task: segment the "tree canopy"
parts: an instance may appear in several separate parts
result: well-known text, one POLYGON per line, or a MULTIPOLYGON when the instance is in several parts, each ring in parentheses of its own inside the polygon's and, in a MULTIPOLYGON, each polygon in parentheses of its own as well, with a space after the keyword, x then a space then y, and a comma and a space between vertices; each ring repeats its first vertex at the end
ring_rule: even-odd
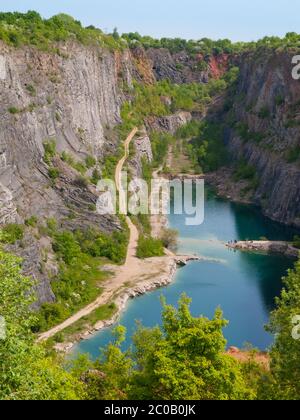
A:
POLYGON ((96 364, 97 371, 102 373, 101 377, 93 375, 89 378, 93 385, 91 398, 100 399, 121 399, 156 400, 187 400, 192 399, 199 400, 216 399, 221 400, 254 398, 254 393, 248 388, 239 363, 226 353, 226 341, 223 335, 223 329, 228 323, 223 319, 221 310, 216 310, 215 317, 211 320, 204 317, 195 318, 191 315, 189 307, 191 301, 186 296, 182 296, 179 302, 178 309, 168 305, 163 300, 163 326, 149 329, 139 326, 133 337, 133 348, 127 352, 121 352, 121 344, 125 337, 125 332, 123 328, 116 331, 117 335, 115 343, 110 344, 96 364))
POLYGON ((294 269, 289 271, 288 276, 284 279, 285 287, 281 294, 281 297, 277 299, 277 308, 271 315, 271 319, 269 329, 275 336, 275 342, 271 350, 270 354, 272 362, 271 365, 271 377, 269 387, 267 387, 266 398, 289 400, 299 400, 300 396, 300 367, 299 363, 300 357, 300 339, 294 336, 293 329, 296 331, 297 327, 300 323, 299 319, 300 313, 300 259, 296 264, 294 269))
POLYGON ((30 307, 35 298, 32 292, 34 284, 29 278, 21 275, 21 260, 7 253, 0 249, 0 314, 5 319, 6 339, 0 339, 0 400, 70 400, 84 398, 84 386, 78 380, 65 370, 55 358, 48 356, 44 348, 34 343, 34 336, 30 330, 36 321, 30 307))

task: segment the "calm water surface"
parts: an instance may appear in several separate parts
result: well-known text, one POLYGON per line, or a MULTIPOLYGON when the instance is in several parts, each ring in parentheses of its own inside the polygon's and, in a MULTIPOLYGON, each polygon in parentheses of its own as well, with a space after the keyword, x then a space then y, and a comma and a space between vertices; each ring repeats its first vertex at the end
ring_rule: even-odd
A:
MULTIPOLYGON (((265 332, 264 326, 268 321, 268 316, 274 305, 274 298, 279 295, 282 285, 281 278, 292 265, 292 261, 283 257, 259 255, 231 251, 224 246, 224 242, 235 240, 258 239, 263 236, 271 240, 278 240, 291 239, 295 233, 290 230, 263 217, 258 210, 251 207, 237 205, 217 198, 211 192, 206 191, 205 220, 203 225, 195 227, 186 227, 184 221, 185 215, 178 216, 173 215, 169 217, 170 227, 177 229, 180 235, 179 252, 185 254, 195 254, 218 259, 217 262, 205 261, 192 263, 178 271, 174 283, 165 288, 154 291, 131 301, 120 320, 120 324, 127 328, 128 336, 124 349, 130 345, 130 336, 135 329, 136 320, 142 321, 145 326, 151 327, 161 323, 161 310, 160 299, 161 295, 165 296, 169 304, 176 305, 180 296, 184 292, 193 299, 191 309, 194 316, 204 315, 212 318, 216 308, 220 305, 224 313, 224 317, 231 322, 224 332, 230 346, 242 347, 247 341, 262 350, 266 349, 272 342, 272 336, 265 332)), ((104 346, 112 340, 112 327, 95 335, 89 340, 81 342, 75 349, 75 353, 88 353, 95 359, 99 354, 99 348, 104 346)))

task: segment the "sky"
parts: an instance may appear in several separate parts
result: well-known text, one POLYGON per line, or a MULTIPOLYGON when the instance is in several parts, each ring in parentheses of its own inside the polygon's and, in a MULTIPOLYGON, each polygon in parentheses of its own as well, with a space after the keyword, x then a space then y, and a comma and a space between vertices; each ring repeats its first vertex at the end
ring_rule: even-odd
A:
POLYGON ((267 35, 274 35, 283 36, 288 32, 300 32, 300 0, 185 0, 181 1, 177 0, 0 0, 0 11, 18 11, 37 10, 42 16, 47 18, 55 14, 63 12, 71 15, 82 22, 85 26, 94 25, 110 33, 116 26, 120 33, 137 31, 144 35, 150 35, 157 38, 166 37, 179 37, 187 39, 199 39, 205 37, 213 39, 228 38, 234 41, 247 41, 256 40, 267 35))

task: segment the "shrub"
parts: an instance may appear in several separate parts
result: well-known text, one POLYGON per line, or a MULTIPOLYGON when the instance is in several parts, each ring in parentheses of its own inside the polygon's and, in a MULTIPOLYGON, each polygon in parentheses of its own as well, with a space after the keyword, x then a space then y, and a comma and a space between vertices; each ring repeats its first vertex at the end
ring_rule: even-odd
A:
POLYGON ((57 122, 61 122, 61 116, 57 111, 55 114, 55 118, 57 122))
POLYGON ((266 106, 261 108, 258 114, 259 118, 264 119, 269 118, 271 115, 271 113, 269 109, 266 106))
POLYGON ((169 146, 174 140, 174 138, 170 134, 158 132, 152 132, 150 138, 151 136, 151 144, 153 155, 153 166, 156 167, 160 166, 161 164, 165 159, 167 155, 169 146))
POLYGON ((62 161, 67 163, 70 164, 74 162, 73 158, 65 151, 63 151, 61 155, 61 159, 62 161))
POLYGON ((65 231, 60 233, 55 234, 55 239, 53 244, 53 248, 54 252, 58 254, 63 260, 66 264, 70 264, 76 260, 81 254, 81 249, 72 232, 65 231))
POLYGON ((107 156, 104 161, 103 167, 101 168, 102 170, 102 177, 105 179, 114 179, 115 169, 119 160, 119 152, 118 155, 115 155, 107 156))
POLYGON ((59 178, 60 174, 60 172, 58 168, 52 167, 48 169, 48 174, 50 178, 54 181, 58 178, 59 178))
POLYGON ((8 111, 9 113, 14 115, 19 113, 21 112, 18 108, 14 107, 10 107, 9 109, 8 107, 8 111))
POLYGON ((275 102, 277 106, 280 106, 284 104, 285 102, 285 100, 283 96, 279 95, 277 95, 275 99, 275 102))
POLYGON ((69 165, 71 166, 76 170, 82 175, 84 175, 86 173, 86 169, 87 169, 85 165, 81 162, 73 162, 73 163, 69 165))
POLYGON ((86 167, 89 169, 90 169, 96 165, 96 160, 95 158, 91 156, 87 156, 85 160, 86 167))
POLYGON ((13 244, 17 241, 23 239, 24 235, 24 226, 19 224, 8 224, 3 227, 1 231, 1 241, 4 243, 9 244, 13 244))
POLYGON ((50 231, 54 233, 57 229, 57 220, 53 218, 49 218, 46 223, 49 230, 50 231))
POLYGON ((26 85, 26 89, 30 94, 32 96, 36 96, 36 90, 34 86, 30 84, 31 85, 26 85))
POLYGON ((293 163, 297 161, 299 159, 300 155, 300 146, 296 146, 287 151, 286 155, 286 159, 288 162, 289 163, 293 163))
POLYGON ((46 164, 50 165, 52 161, 56 154, 56 141, 52 139, 53 140, 48 140, 43 143, 44 151, 44 160, 46 164))
POLYGON ((30 103, 27 108, 28 111, 32 113, 37 107, 38 106, 34 103, 30 103))
POLYGON ((41 308, 39 313, 38 322, 36 326, 37 332, 45 330, 50 328, 54 326, 58 323, 62 321, 68 316, 68 312, 65 306, 60 303, 44 303, 41 308))
POLYGON ((199 165, 204 171, 212 171, 216 170, 227 163, 228 157, 227 152, 223 140, 223 127, 219 124, 211 122, 204 122, 199 125, 199 135, 195 138, 187 145, 186 150, 191 160, 195 166, 199 165))
POLYGON ((240 161, 236 168, 234 176, 234 178, 237 182, 238 181, 242 179, 254 179, 254 178, 256 175, 256 168, 248 164, 244 161, 240 161))
POLYGON ((300 249, 300 236, 295 236, 293 240, 293 246, 299 249, 300 249))
POLYGON ((89 230, 85 232, 77 231, 75 234, 77 240, 81 245, 82 252, 83 252, 93 257, 105 257, 118 264, 124 261, 126 257, 127 252, 128 236, 126 232, 114 232, 110 235, 106 235, 106 234, 89 229, 89 230))
POLYGON ((36 227, 38 220, 39 219, 35 216, 33 216, 31 217, 25 221, 25 225, 31 227, 36 227))
POLYGON ((101 178, 101 174, 98 169, 94 169, 91 179, 91 182, 95 185, 97 185, 99 181, 101 178))
POLYGON ((258 143, 262 141, 265 137, 265 136, 263 133, 259 132, 250 131, 248 124, 241 122, 239 122, 235 124, 235 128, 242 139, 246 142, 246 141, 250 141, 252 140, 258 143))
POLYGON ((176 135, 177 138, 182 139, 190 139, 198 136, 200 131, 201 125, 198 121, 192 120, 192 121, 183 126, 177 130, 176 135))
POLYGON ((164 247, 162 241, 158 239, 156 239, 149 237, 140 236, 138 243, 137 253, 137 257, 141 259, 149 258, 154 257, 159 257, 164 255, 164 247))
POLYGON ((80 188, 85 189, 87 188, 89 183, 88 182, 87 178, 86 178, 82 176, 78 176, 78 178, 77 176, 74 182, 74 184, 80 188))

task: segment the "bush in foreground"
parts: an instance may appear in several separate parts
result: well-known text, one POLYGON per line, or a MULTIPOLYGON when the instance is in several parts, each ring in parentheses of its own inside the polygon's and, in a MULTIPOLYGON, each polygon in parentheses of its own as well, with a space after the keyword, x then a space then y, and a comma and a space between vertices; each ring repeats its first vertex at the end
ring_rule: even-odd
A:
POLYGON ((137 257, 141 259, 149 258, 154 257, 159 257, 164 255, 164 249, 162 241, 158 239, 156 239, 149 237, 140 236, 138 243, 137 253, 137 257))

